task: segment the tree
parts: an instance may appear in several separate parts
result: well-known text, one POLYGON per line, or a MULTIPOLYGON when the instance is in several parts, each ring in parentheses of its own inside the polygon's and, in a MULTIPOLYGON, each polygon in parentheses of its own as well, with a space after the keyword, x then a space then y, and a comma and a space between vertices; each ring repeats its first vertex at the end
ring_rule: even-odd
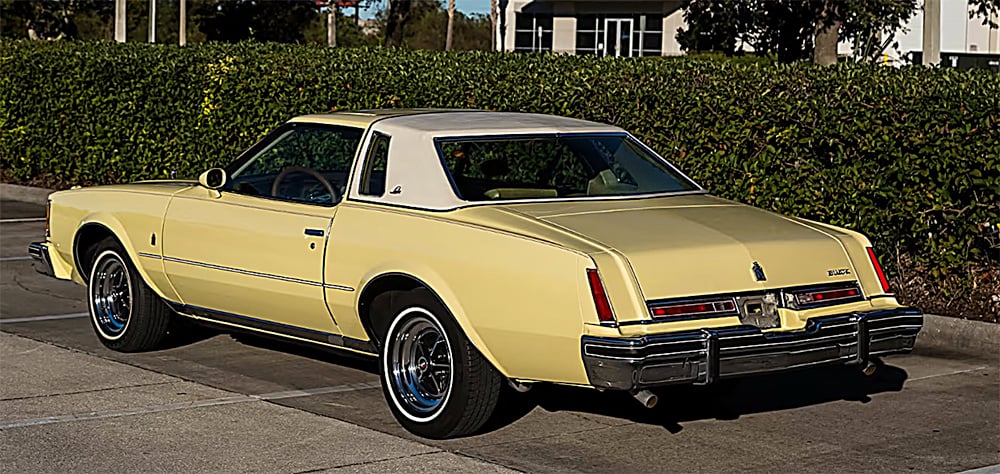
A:
POLYGON ((455 0, 449 0, 447 12, 448 18, 446 35, 445 50, 449 52, 452 48, 453 36, 454 23, 455 9, 455 0))
POLYGON ((489 18, 491 35, 490 40, 490 50, 497 50, 497 35, 498 27, 497 23, 499 11, 499 7, 498 0, 490 0, 490 9, 489 18))
POLYGON ((4 36, 27 38, 39 40, 86 39, 81 37, 81 32, 78 23, 80 17, 86 15, 109 16, 112 10, 110 2, 95 0, 38 0, 30 2, 11 0, 4 0, 2 7, 4 13, 2 29, 4 36))
MULTIPOLYGON (((889 46, 894 36, 912 16, 918 6, 918 0, 688 0, 684 6, 689 28, 678 30, 678 41, 686 51, 716 51, 732 55, 748 44, 757 55, 775 55, 780 62, 791 62, 811 58, 818 64, 834 64, 837 60, 837 46, 842 39, 853 41, 858 60, 872 60, 889 46)), ((1000 2, 1000 0, 972 0, 990 2, 1000 2)))
MULTIPOLYGON (((351 17, 344 13, 343 9, 338 8, 335 12, 336 20, 336 47, 367 47, 376 46, 380 43, 378 37, 366 35, 351 17)), ((308 44, 326 45, 328 42, 326 20, 321 14, 314 22, 307 26, 304 33, 305 41, 308 44)))
MULTIPOLYGON (((413 3, 400 46, 415 49, 442 50, 445 46, 441 40, 441 32, 446 30, 448 21, 447 11, 440 1, 421 0, 413 3)), ((454 16, 452 50, 488 50, 490 43, 489 21, 487 16, 479 15, 466 16, 460 12, 456 11, 454 16)), ((379 16, 385 16, 385 12, 379 16)))
POLYGON ((823 66, 836 64, 838 60, 838 52, 839 34, 842 23, 841 14, 842 2, 837 0, 823 0, 815 25, 813 63, 823 66))
POLYGON ((894 44, 895 34, 903 29, 904 25, 909 21, 922 2, 918 0, 881 0, 877 1, 861 0, 846 0, 845 13, 842 17, 841 37, 852 42, 854 47, 854 59, 860 61, 876 61, 888 47, 894 44))
POLYGON ((811 55, 814 24, 809 11, 810 0, 690 0, 685 5, 684 15, 688 25, 687 29, 679 29, 677 38, 682 48, 688 51, 709 51, 720 52, 727 55, 742 54, 745 45, 750 46, 757 55, 776 55, 779 61, 788 62, 800 60, 811 55))
POLYGON ((969 18, 979 17, 983 18, 983 25, 988 25, 992 28, 996 28, 1000 27, 996 22, 992 20, 993 16, 1000 15, 1000 0, 969 0, 969 18))
POLYGON ((196 12, 202 18, 199 27, 209 41, 237 42, 251 39, 259 41, 270 41, 292 43, 305 43, 305 31, 321 18, 320 9, 314 0, 287 0, 280 2, 274 2, 250 0, 215 0, 201 5, 196 12))
POLYGON ((447 31, 451 29, 451 50, 486 50, 490 48, 491 33, 488 16, 480 15, 467 16, 456 10, 450 17, 448 10, 441 0, 385 0, 385 7, 376 15, 385 45, 389 47, 406 47, 415 49, 442 50, 448 46, 447 31), (443 31, 447 34, 444 43, 440 38, 443 31))
POLYGON ((404 28, 411 16, 411 11, 413 4, 412 0, 386 0, 388 3, 388 11, 386 12, 385 29, 385 46, 390 47, 401 47, 403 43, 404 28))
POLYGON ((737 43, 741 29, 739 23, 741 19, 738 4, 729 0, 690 0, 685 4, 683 16, 687 24, 687 29, 682 28, 678 30, 676 38, 682 49, 691 52, 721 52, 727 55, 732 55, 737 48, 737 43))

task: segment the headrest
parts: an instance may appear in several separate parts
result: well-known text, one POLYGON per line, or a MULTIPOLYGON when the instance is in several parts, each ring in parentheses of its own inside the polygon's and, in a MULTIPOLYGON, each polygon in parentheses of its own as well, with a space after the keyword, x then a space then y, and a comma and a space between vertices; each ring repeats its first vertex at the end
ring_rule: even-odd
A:
POLYGON ((483 162, 479 165, 480 169, 485 176, 489 178, 493 178, 505 175, 509 173, 509 167, 506 160, 502 159, 491 159, 483 162))

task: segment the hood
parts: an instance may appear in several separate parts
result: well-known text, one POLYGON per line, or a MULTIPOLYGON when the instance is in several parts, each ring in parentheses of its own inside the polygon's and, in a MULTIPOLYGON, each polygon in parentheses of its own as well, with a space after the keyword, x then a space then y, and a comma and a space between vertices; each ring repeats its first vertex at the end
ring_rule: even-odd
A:
POLYGON ((181 180, 149 180, 123 184, 104 185, 89 187, 77 187, 64 191, 59 192, 60 195, 111 191, 118 192, 140 192, 148 194, 154 194, 171 195, 194 186, 198 185, 197 181, 181 180))
POLYGON ((544 205, 519 205, 513 210, 559 227, 621 253, 629 261, 646 300, 705 294, 730 293, 852 280, 856 274, 841 242, 826 232, 760 209, 706 195, 620 201, 599 201, 560 206, 544 205), (831 277, 829 271, 849 268, 850 274, 831 277), (757 265, 763 273, 754 272, 757 265))

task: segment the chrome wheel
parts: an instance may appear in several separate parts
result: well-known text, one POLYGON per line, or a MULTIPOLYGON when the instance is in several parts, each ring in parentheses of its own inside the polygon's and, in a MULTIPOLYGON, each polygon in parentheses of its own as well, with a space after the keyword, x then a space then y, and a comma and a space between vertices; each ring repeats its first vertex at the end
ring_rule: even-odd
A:
POLYGON ((413 307, 400 312, 390 328, 383 364, 393 401, 406 417, 414 421, 423 422, 430 421, 438 415, 446 403, 451 392, 453 377, 453 360, 450 343, 445 331, 435 316, 423 308, 413 307))
POLYGON ((97 328, 104 337, 113 340, 121 337, 128 325, 132 310, 132 290, 129 272, 125 264, 117 254, 112 251, 107 251, 100 255, 92 271, 89 283, 91 314, 97 328))

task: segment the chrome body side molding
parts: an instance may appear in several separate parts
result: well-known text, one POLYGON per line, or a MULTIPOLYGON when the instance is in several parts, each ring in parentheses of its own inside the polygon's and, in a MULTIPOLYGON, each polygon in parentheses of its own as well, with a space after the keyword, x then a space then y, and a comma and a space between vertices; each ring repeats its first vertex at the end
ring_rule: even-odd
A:
POLYGON ((167 303, 175 312, 212 323, 218 323, 227 327, 232 327, 254 333, 282 336, 290 339, 350 350, 371 355, 377 355, 377 350, 371 342, 335 334, 256 318, 232 313, 173 302, 167 303))

